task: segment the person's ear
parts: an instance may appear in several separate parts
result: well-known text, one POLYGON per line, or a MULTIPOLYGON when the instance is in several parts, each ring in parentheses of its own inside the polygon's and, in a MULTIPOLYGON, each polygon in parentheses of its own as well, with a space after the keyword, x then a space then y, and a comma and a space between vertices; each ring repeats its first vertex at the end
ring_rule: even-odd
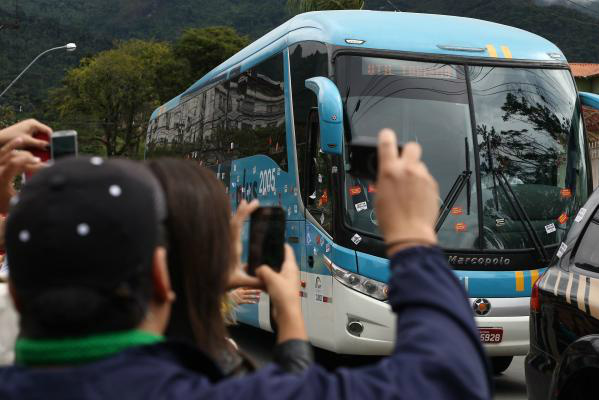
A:
POLYGON ((171 303, 175 300, 175 294, 171 286, 168 270, 167 257, 166 249, 163 247, 157 247, 154 252, 153 259, 152 271, 154 295, 154 299, 159 302, 162 303, 166 302, 171 303))
POLYGON ((21 310, 21 306, 18 295, 17 296, 16 290, 11 280, 9 278, 8 283, 8 287, 9 293, 14 305, 15 308, 20 314, 21 310))

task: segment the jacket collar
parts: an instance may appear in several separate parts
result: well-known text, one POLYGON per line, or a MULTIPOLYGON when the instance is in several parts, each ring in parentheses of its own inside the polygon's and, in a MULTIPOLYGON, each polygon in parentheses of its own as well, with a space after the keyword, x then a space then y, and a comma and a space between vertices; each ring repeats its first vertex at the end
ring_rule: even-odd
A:
POLYGON ((162 336, 139 330, 130 330, 132 331, 113 332, 78 338, 52 339, 33 339, 21 338, 17 340, 15 348, 15 358, 17 364, 29 366, 52 365, 68 365, 85 363, 109 357, 131 347, 152 344, 165 340, 162 336))

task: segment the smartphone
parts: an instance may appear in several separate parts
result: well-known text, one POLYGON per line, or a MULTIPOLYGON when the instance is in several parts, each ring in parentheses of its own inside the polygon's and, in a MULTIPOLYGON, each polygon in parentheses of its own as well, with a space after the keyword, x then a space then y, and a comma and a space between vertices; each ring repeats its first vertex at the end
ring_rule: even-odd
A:
MULTIPOLYGON (((354 176, 360 178, 368 179, 372 181, 376 181, 378 170, 378 140, 376 137, 364 136, 357 136, 350 142, 350 168, 349 173, 354 176)), ((398 150, 401 155, 402 146, 398 144, 398 150)))
MULTIPOLYGON (((45 141, 49 144, 46 149, 32 148, 27 149, 32 155, 39 158, 43 162, 48 162, 51 158, 51 137, 46 133, 37 132, 33 136, 33 138, 45 141)), ((33 175, 29 172, 24 172, 22 175, 22 183, 25 183, 33 175)))
POLYGON ((260 207, 251 214, 250 221, 250 232, 248 262, 248 274, 255 276, 255 269, 263 265, 267 265, 277 272, 279 272, 283 263, 285 255, 284 242, 285 244, 285 236, 286 214, 282 207, 273 206, 275 207, 260 207))
POLYGON ((65 130, 63 131, 57 131, 52 133, 51 140, 51 159, 56 160, 65 157, 72 156, 76 156, 78 152, 77 139, 77 132, 73 130, 65 130))
POLYGON ((51 156, 50 146, 51 138, 47 133, 38 133, 33 134, 33 138, 46 141, 48 144, 47 149, 42 150, 37 148, 28 149, 33 155, 40 158, 42 162, 46 162, 50 160, 51 156))

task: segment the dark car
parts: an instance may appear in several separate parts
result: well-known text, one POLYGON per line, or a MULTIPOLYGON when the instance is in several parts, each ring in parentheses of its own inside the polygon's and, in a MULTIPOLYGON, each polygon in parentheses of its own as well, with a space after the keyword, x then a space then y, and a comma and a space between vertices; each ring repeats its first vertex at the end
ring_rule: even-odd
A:
POLYGON ((531 298, 530 339, 530 349, 525 361, 525 371, 529 400, 546 399, 586 399, 599 397, 599 191, 595 191, 583 208, 579 210, 565 241, 561 245, 550 266, 534 286, 531 298))

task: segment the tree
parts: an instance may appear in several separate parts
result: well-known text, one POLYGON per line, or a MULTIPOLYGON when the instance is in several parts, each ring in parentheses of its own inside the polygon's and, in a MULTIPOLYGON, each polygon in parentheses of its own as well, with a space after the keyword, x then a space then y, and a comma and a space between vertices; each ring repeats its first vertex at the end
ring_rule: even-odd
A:
POLYGON ((14 109, 10 106, 6 106, 2 105, 1 107, 0 105, 0 129, 2 129, 11 125, 17 122, 16 114, 15 113, 14 109))
POLYGON ((191 81, 195 81, 203 76, 211 70, 249 44, 249 39, 245 36, 241 36, 231 27, 217 26, 215 27, 186 29, 174 45, 174 52, 177 58, 182 59, 187 61, 189 68, 189 76, 191 81))
POLYGON ((184 67, 174 56, 171 47, 166 43, 133 40, 119 44, 115 49, 102 52, 91 58, 83 59, 79 67, 70 70, 65 78, 63 87, 53 91, 51 97, 61 119, 72 119, 80 125, 80 138, 100 142, 104 147, 107 156, 124 156, 135 157, 139 155, 140 144, 145 135, 146 126, 153 109, 182 89, 186 83, 180 81, 184 67))
POLYGON ((363 0, 288 0, 287 5, 291 14, 297 14, 310 11, 329 10, 356 9, 363 9, 365 1, 363 0))

